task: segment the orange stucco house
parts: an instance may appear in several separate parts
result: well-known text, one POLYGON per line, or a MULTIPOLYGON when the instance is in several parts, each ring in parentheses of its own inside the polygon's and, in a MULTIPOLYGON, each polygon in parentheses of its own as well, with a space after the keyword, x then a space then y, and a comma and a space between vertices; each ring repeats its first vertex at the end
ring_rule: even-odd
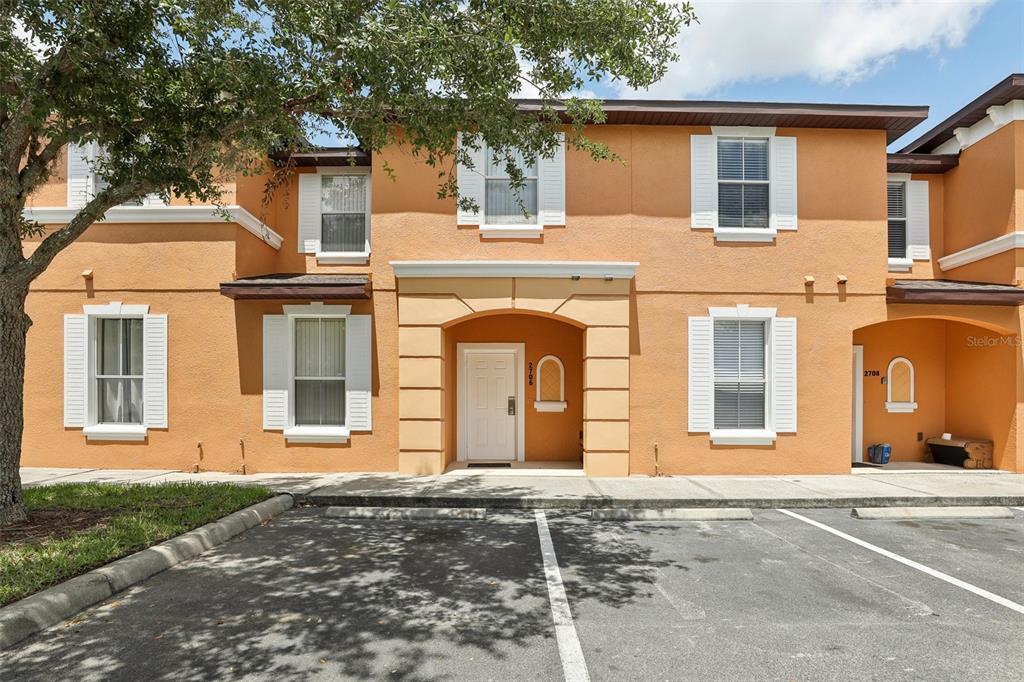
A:
MULTIPOLYGON (((927 107, 668 101, 607 101, 607 122, 586 132, 618 153, 626 163, 597 162, 565 146, 551 158, 523 162, 526 216, 511 197, 506 173, 480 149, 473 169, 459 168, 460 192, 477 200, 481 211, 468 214, 436 196, 436 172, 397 148, 372 157, 352 148, 297 155, 298 173, 267 210, 260 207, 262 179, 241 177, 225 186, 226 219, 212 207, 148 200, 114 209, 60 256, 30 290, 24 461, 25 465, 237 471, 396 471, 427 474, 475 462, 561 462, 595 476, 639 474, 803 474, 848 472, 870 443, 891 442, 894 460, 928 461, 924 439, 947 432, 994 441, 996 467, 1024 472, 1024 288, 1024 76, 1015 74, 895 154, 886 147, 926 118, 927 107)), ((64 223, 94 190, 90 149, 73 148, 48 186, 34 197, 27 216, 49 226, 64 223)))

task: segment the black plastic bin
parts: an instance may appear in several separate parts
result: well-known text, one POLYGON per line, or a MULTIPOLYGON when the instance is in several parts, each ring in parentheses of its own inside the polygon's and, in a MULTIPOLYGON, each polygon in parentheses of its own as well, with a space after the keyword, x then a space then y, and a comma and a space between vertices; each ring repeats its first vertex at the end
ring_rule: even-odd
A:
POLYGON ((964 462, 968 457, 963 447, 959 445, 946 445, 934 443, 927 443, 930 450, 934 461, 941 464, 962 467, 964 466, 964 462))

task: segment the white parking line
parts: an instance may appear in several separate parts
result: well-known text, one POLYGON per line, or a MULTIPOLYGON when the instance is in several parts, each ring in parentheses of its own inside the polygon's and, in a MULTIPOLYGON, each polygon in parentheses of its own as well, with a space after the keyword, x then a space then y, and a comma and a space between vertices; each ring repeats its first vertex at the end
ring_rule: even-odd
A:
POLYGON ((589 675, 561 577, 545 513, 541 510, 536 510, 535 515, 549 597, 555 628, 556 639, 562 664, 564 677, 567 682, 589 682, 589 675))
POLYGON ((777 511, 799 520, 886 557, 975 594, 1024 615, 1024 606, 1005 598, 914 561, 901 556, 838 530, 827 525, 785 509, 778 509, 777 511))

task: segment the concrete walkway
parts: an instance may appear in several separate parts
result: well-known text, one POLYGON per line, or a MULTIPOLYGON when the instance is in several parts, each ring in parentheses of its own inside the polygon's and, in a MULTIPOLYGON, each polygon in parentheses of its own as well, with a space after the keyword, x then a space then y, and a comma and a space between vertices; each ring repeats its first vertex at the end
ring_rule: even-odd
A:
POLYGON ((22 468, 22 479, 26 486, 73 482, 154 483, 183 481, 218 482, 268 486, 276 492, 290 493, 301 503, 319 505, 429 507, 546 508, 586 509, 601 508, 744 507, 755 508, 871 507, 888 506, 974 506, 983 505, 1024 506, 1024 475, 1003 472, 889 471, 861 470, 849 475, 788 476, 703 476, 604 478, 546 475, 544 471, 490 471, 417 477, 383 473, 329 474, 261 474, 243 475, 209 472, 195 474, 162 470, 125 470, 22 468))

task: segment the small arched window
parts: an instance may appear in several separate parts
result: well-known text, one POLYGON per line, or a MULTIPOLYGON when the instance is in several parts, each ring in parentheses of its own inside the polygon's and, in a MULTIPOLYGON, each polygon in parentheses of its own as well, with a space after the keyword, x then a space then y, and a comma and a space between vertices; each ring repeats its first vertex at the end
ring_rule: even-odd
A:
POLYGON ((541 358, 537 366, 536 392, 535 409, 539 412, 563 412, 566 407, 564 387, 564 367, 560 359, 553 355, 548 355, 541 358))
POLYGON ((915 372, 914 367, 910 360, 904 357, 894 357, 887 367, 887 397, 886 408, 889 413, 912 413, 918 408, 915 399, 915 372))

